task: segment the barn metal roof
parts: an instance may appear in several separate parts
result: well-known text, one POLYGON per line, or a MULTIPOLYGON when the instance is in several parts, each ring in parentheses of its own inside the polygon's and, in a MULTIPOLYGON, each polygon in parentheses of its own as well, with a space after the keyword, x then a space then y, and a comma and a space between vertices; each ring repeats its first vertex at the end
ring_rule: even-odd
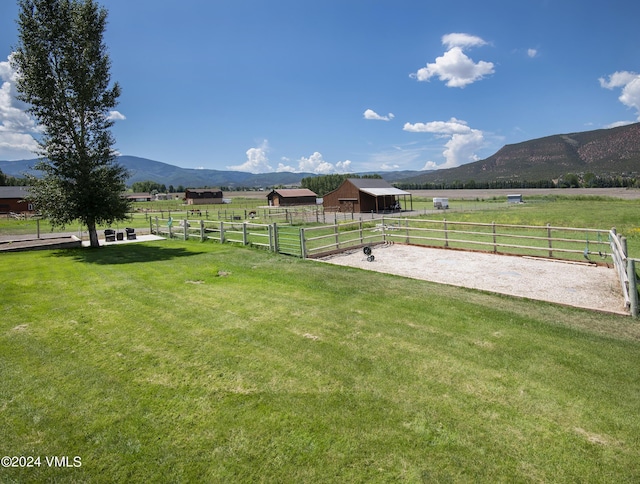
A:
POLYGON ((277 193, 284 198, 289 197, 317 197, 317 194, 312 191, 308 189, 274 189, 273 192, 277 193))
POLYGON ((373 196, 398 195, 410 195, 410 193, 396 188, 383 179, 369 178, 350 178, 349 181, 361 191, 373 196))
POLYGON ((20 186, 4 186, 0 188, 0 198, 6 199, 23 198, 27 197, 30 193, 30 187, 20 186))
POLYGON ((376 197, 381 196, 409 195, 411 193, 392 187, 386 188, 360 188, 360 191, 376 197))

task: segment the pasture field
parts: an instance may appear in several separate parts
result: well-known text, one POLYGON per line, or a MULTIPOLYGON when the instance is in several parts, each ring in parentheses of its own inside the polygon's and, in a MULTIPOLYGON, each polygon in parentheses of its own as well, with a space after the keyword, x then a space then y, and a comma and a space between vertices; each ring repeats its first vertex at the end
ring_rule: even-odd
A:
MULTIPOLYGON (((492 195, 492 191, 475 191, 459 190, 452 193, 459 194, 457 198, 450 198, 450 210, 434 210, 431 195, 426 191, 418 191, 413 197, 414 212, 403 212, 392 216, 421 216, 427 218, 444 218, 463 221, 532 225, 549 225, 606 229, 616 226, 618 232, 631 237, 640 233, 640 190, 636 198, 622 198, 611 196, 581 195, 567 195, 576 191, 567 190, 549 190, 551 194, 527 195, 523 204, 507 204, 504 195, 492 195)), ((260 216, 260 208, 266 205, 264 192, 239 192, 238 196, 229 195, 233 203, 201 206, 187 206, 178 201, 138 202, 133 204, 134 211, 129 221, 120 223, 118 227, 132 226, 136 228, 149 228, 149 217, 168 218, 170 213, 176 218, 220 220, 233 215, 244 215, 245 211, 257 211, 260 216), (187 213, 190 208, 197 208, 202 212, 199 216, 187 213)), ((35 221, 0 218, 0 236, 35 232, 35 221)), ((44 233, 53 231, 47 221, 42 220, 40 230, 44 233)), ((69 232, 78 232, 81 228, 78 224, 66 227, 69 232)), ((370 214, 354 214, 354 218, 372 219, 370 214)), ((332 215, 327 215, 327 223, 333 223, 332 215)))
POLYGON ((4 456, 41 456, 40 467, 0 467, 1 482, 598 482, 637 482, 640 478, 640 324, 628 317, 602 314, 316 262, 232 245, 169 240, 86 249, 0 254, 0 290, 3 316, 0 320, 0 454, 4 456), (47 467, 46 456, 67 456, 70 467, 47 467))

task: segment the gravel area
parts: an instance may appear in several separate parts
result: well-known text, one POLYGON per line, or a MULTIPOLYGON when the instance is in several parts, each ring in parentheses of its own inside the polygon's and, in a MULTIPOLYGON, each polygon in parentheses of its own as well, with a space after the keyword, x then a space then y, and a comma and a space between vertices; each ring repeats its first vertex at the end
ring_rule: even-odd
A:
POLYGON ((320 259, 324 262, 370 270, 423 280, 504 294, 589 309, 620 314, 628 314, 615 269, 606 266, 577 262, 567 262, 536 258, 430 248, 408 245, 395 244, 372 246, 373 261, 369 262, 362 249, 354 250, 320 259))

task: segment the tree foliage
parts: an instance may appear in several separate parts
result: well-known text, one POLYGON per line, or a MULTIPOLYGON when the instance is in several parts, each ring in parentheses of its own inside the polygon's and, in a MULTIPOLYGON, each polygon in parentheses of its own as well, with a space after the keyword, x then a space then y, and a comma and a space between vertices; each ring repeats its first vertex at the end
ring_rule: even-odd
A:
POLYGON ((18 21, 19 43, 10 60, 19 74, 16 86, 21 100, 29 104, 29 112, 35 117, 42 129, 42 136, 39 142, 41 159, 35 168, 44 174, 41 178, 32 177, 32 195, 34 206, 57 226, 63 226, 78 219, 88 227, 92 247, 98 245, 96 225, 112 223, 126 218, 130 203, 123 196, 127 174, 126 170, 116 162, 116 154, 113 149, 114 139, 110 131, 113 122, 109 114, 116 104, 121 90, 117 82, 110 87, 110 61, 103 39, 107 16, 107 11, 92 0, 19 0, 20 13, 18 21))
POLYGON ((159 193, 166 193, 167 191, 166 185, 156 182, 148 180, 148 181, 133 182, 132 187, 133 192, 138 193, 150 193, 154 192, 159 193))
POLYGON ((19 178, 4 174, 0 169, 0 186, 26 186, 29 184, 27 178, 19 178))

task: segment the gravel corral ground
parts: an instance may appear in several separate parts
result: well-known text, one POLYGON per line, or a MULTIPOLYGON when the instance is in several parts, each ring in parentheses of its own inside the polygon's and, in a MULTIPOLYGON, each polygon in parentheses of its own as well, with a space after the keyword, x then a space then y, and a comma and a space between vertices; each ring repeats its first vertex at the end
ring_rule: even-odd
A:
POLYGON ((616 270, 612 267, 576 262, 567 262, 544 259, 422 247, 409 245, 394 244, 370 247, 375 260, 369 262, 362 249, 354 250, 320 259, 328 263, 359 268, 452 285, 601 311, 628 315, 616 270))

